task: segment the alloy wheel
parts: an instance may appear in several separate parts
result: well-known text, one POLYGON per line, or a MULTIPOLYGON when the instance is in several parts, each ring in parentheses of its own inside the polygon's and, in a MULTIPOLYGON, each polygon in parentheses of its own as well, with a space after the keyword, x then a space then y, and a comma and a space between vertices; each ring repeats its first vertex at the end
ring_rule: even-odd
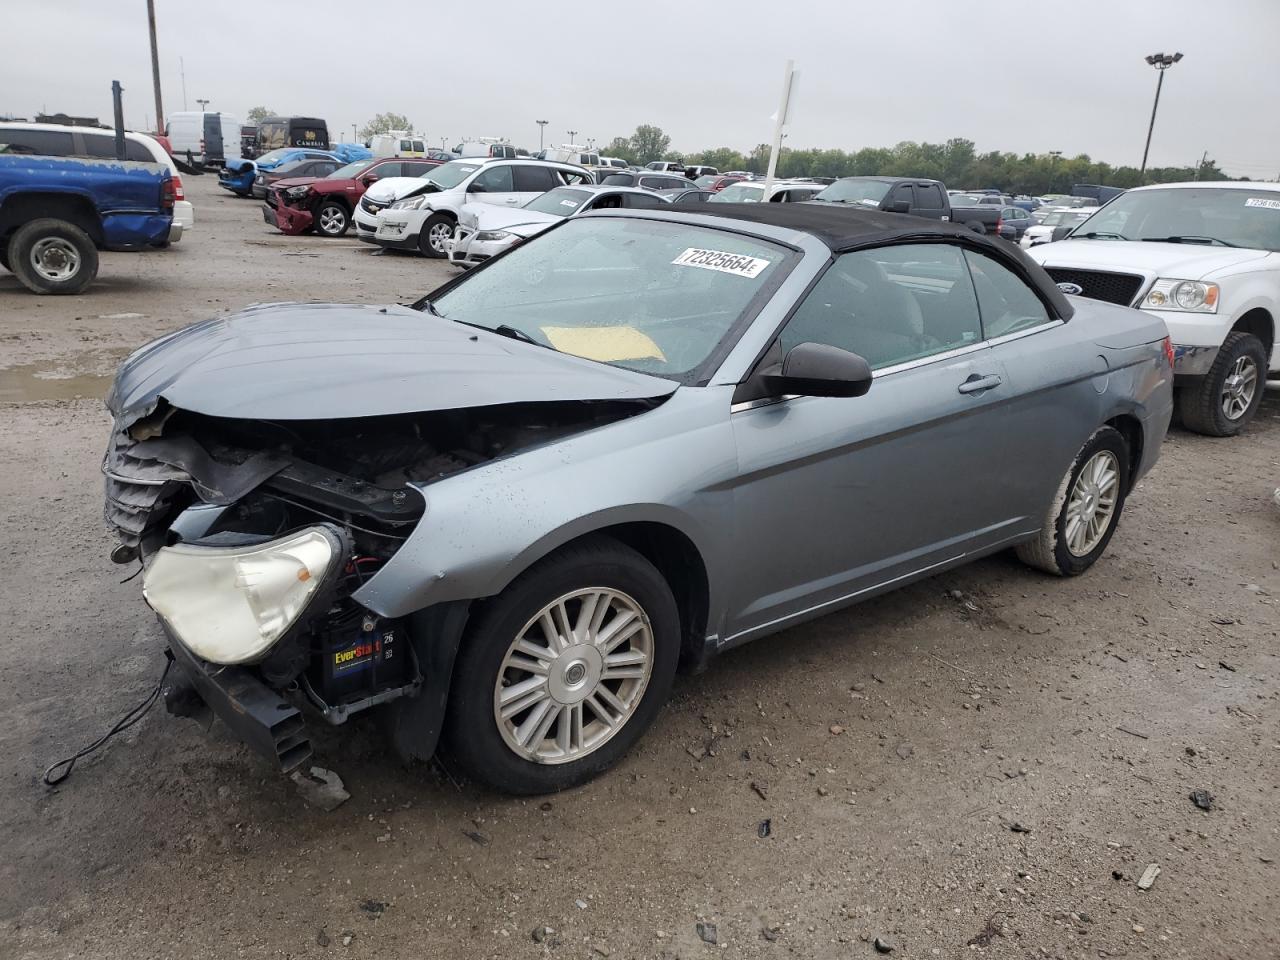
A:
POLYGON ((579 760, 599 749, 630 720, 642 700, 654 666, 654 639, 649 617, 634 599, 618 590, 592 586, 564 594, 544 606, 519 632, 504 655, 494 689, 494 716, 504 742, 517 756, 536 763, 555 764, 579 760))
POLYGON ((1063 534, 1068 550, 1076 557, 1086 556, 1096 548, 1106 534, 1115 511, 1120 489, 1120 475, 1118 459, 1110 451, 1102 450, 1089 459, 1081 470, 1071 490, 1064 519, 1063 534))
POLYGON ((47 237, 36 242, 30 251, 30 260, 33 268, 41 278, 53 282, 60 282, 73 278, 80 268, 81 256, 73 243, 60 237, 47 237))
POLYGON ((445 252, 445 243, 452 235, 452 227, 446 223, 438 223, 430 228, 428 235, 428 243, 433 251, 442 254, 445 252))
POLYGON ((1233 364, 1230 372, 1224 380, 1221 398, 1222 411, 1228 420, 1233 421, 1240 419, 1251 408, 1257 388, 1258 370, 1252 356, 1239 356, 1233 364))
POLYGON ((326 234, 335 235, 342 231, 346 223, 346 215, 339 207, 330 205, 323 208, 320 213, 320 227, 322 232, 326 234))

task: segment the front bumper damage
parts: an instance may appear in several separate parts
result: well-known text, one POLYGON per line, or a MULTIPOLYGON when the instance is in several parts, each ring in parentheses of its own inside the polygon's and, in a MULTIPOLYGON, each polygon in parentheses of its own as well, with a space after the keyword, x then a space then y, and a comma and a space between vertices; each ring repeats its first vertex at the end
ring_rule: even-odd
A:
MULTIPOLYGON (((287 235, 299 235, 311 229, 314 223, 314 214, 310 208, 294 205, 277 190, 272 190, 264 202, 262 212, 265 221, 287 235)), ((302 197, 304 203, 310 197, 302 197)))
MULTIPOLYGON (((283 699, 246 668, 212 664, 197 658, 165 626, 168 647, 185 680, 199 697, 242 741, 286 774, 304 765, 312 756, 312 747, 306 732, 302 712, 283 699)), ((189 715, 189 697, 180 685, 165 691, 166 705, 172 714, 189 715)))

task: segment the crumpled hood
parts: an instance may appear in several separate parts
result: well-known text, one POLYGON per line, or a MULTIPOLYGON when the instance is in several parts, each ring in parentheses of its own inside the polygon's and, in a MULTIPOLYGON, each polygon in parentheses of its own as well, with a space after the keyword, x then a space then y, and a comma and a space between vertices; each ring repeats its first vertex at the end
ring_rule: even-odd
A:
POLYGON ((1183 243, 1166 243, 1133 241, 1081 240, 1071 238, 1029 249, 1027 254, 1044 266, 1108 270, 1114 272, 1136 271, 1169 278, 1200 280, 1221 269, 1231 267, 1268 256, 1267 252, 1249 249, 1216 247, 1183 243))
POLYGON ((384 203, 404 198, 415 189, 427 185, 422 177, 388 177, 379 180, 369 186, 365 194, 369 199, 384 203))
POLYGON ((525 235, 526 230, 512 230, 519 227, 531 227, 530 233, 536 233, 563 219, 554 215, 525 209, 520 207, 514 208, 479 202, 464 204, 459 211, 459 221, 464 225, 480 230, 510 230, 525 235))
POLYGON ((271 185, 281 190, 285 190, 297 186, 307 186, 316 182, 321 178, 311 177, 295 177, 293 178, 284 178, 273 180, 271 185))
POLYGON ((667 396, 677 388, 675 382, 559 353, 404 307, 290 303, 254 306, 232 315, 198 323, 142 347, 122 363, 106 404, 114 415, 131 421, 152 411, 161 397, 176 408, 217 417, 290 420, 362 417, 528 402, 645 399, 667 396))

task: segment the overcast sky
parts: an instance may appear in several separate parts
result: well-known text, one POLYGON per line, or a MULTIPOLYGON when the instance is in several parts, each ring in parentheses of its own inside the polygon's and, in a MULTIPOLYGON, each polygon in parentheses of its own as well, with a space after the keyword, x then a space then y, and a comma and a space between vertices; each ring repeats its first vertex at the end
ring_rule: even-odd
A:
MULTIPOLYGON (((1145 54, 1179 50, 1186 58, 1168 71, 1151 151, 1151 165, 1193 165, 1205 149, 1229 174, 1274 179, 1280 174, 1279 0, 899 0, 895 2, 736 0, 709 2, 534 3, 527 0, 373 0, 271 0, 257 4, 156 0, 165 112, 184 109, 183 62, 187 109, 197 109, 196 97, 239 117, 259 103, 283 113, 324 117, 333 135, 382 111, 402 112, 432 141, 497 135, 536 150, 539 119, 548 119, 547 144, 565 142, 571 129, 602 144, 647 122, 664 128, 678 151, 730 145, 745 151, 770 137, 784 61, 792 57, 801 75, 787 145, 854 149, 912 140, 974 139, 979 150, 1081 153, 1116 164, 1139 164, 1156 80, 1145 54)), ((154 116, 144 0, 0 0, 6 37, 0 63, 0 112, 29 117, 43 110, 111 119, 110 80, 123 82, 127 124, 143 129, 154 116)))

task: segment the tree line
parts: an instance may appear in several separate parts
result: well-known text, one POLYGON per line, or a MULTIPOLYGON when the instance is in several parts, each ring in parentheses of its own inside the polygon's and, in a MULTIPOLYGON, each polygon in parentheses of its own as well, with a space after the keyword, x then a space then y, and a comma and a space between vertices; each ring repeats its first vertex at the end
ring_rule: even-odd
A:
MULTIPOLYGON (((1070 157, 1057 154, 1021 154, 997 151, 979 153, 973 141, 957 137, 940 144, 904 141, 892 147, 869 147, 854 151, 816 148, 798 149, 784 147, 778 156, 777 177, 907 176, 940 180, 951 188, 995 188, 1011 194, 1041 195, 1053 193, 1068 194, 1074 184, 1089 183, 1129 188, 1145 183, 1231 179, 1208 156, 1197 166, 1148 168, 1144 178, 1135 166, 1115 166, 1083 154, 1070 157)), ((632 137, 616 137, 600 152, 641 166, 653 160, 671 160, 712 166, 720 170, 744 170, 762 175, 767 169, 770 146, 762 143, 746 154, 728 146, 684 154, 670 151, 670 137, 654 125, 640 125, 632 137)))

